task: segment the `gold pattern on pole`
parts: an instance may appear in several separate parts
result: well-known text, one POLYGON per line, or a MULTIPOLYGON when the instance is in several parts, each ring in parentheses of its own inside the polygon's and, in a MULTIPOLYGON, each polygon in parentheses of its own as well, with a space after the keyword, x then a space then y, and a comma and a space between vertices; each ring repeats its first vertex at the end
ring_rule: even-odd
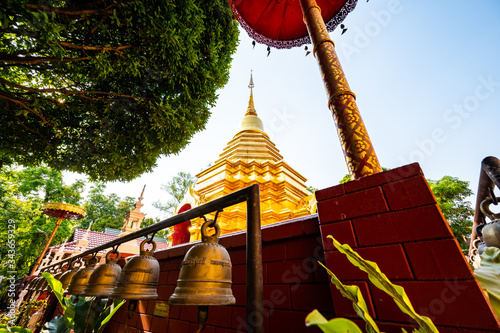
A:
POLYGON ((332 112, 337 128, 347 166, 352 179, 358 179, 362 177, 381 172, 381 168, 369 137, 356 104, 354 93, 351 91, 335 51, 334 43, 330 38, 319 8, 315 0, 300 0, 305 23, 314 46, 314 54, 317 59, 329 100, 328 106, 332 112))

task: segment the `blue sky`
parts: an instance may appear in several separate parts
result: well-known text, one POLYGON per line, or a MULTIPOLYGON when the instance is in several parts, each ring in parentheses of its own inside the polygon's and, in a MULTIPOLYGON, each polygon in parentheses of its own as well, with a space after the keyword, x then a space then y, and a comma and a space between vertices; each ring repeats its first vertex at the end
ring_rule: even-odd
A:
MULTIPOLYGON (((342 36, 339 28, 330 34, 352 90, 357 96, 357 103, 381 164, 391 169, 412 162, 419 162, 427 178, 436 179, 448 174, 470 182, 472 191, 476 192, 481 160, 488 155, 499 156, 497 129, 500 122, 500 2, 492 0, 464 1, 361 0, 344 22, 348 30, 342 36)), ((342 152, 316 61, 312 54, 306 57, 304 47, 288 50, 272 49, 268 58, 266 46, 257 44, 254 50, 246 31, 241 31, 239 47, 233 61, 230 79, 226 87, 219 92, 219 99, 205 130, 194 136, 190 145, 178 155, 160 159, 156 170, 128 183, 110 183, 107 191, 135 197, 139 195, 143 185, 147 185, 143 210, 150 217, 159 215, 150 204, 156 200, 168 200, 167 195, 160 190, 160 184, 165 183, 180 171, 196 174, 217 158, 227 143, 236 133, 247 106, 249 90, 247 86, 251 69, 253 70, 255 107, 264 124, 265 129, 288 163, 308 179, 308 184, 319 189, 335 185, 347 172, 342 152)))

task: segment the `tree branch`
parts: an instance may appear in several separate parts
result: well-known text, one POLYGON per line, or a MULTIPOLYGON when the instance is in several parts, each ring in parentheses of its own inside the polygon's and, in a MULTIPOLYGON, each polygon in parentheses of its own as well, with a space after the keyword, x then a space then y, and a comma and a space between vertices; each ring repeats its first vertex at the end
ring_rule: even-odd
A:
MULTIPOLYGON (((51 6, 34 4, 26 4, 26 7, 33 10, 40 10, 49 12, 53 12, 59 15, 70 17, 75 17, 75 16, 79 17, 83 15, 99 14, 108 15, 112 13, 111 11, 104 9, 79 9, 82 7, 63 8, 59 8, 51 6)), ((101 3, 105 1, 99 1, 93 4, 101 3)), ((89 4, 84 7, 88 8, 89 4)))
POLYGON ((39 135, 40 136, 47 142, 49 142, 48 138, 45 137, 45 136, 38 132, 26 126, 10 109, 10 106, 8 101, 6 101, 7 110, 17 121, 20 125, 29 131, 39 135))
POLYGON ((37 64, 47 62, 66 62, 81 61, 88 60, 95 57, 88 56, 90 57, 70 58, 62 58, 64 59, 57 58, 35 57, 12 57, 0 58, 0 62, 8 63, 31 64, 37 64))
POLYGON ((42 115, 36 111, 29 107, 23 102, 11 97, 7 95, 2 92, 0 92, 0 98, 2 98, 7 101, 10 101, 22 107, 31 112, 37 116, 42 120, 42 122, 52 127, 58 131, 82 142, 87 142, 86 140, 79 138, 64 130, 59 128, 55 125, 51 123, 42 115))
MULTIPOLYGON (((94 98, 86 96, 84 95, 89 94, 108 95, 125 98, 136 99, 154 100, 154 98, 148 98, 140 96, 135 96, 113 93, 109 92, 93 91, 72 91, 63 89, 51 88, 47 88, 43 89, 33 88, 16 84, 1 78, 0 79, 0 83, 16 88, 37 93, 57 92, 66 95, 78 95, 83 98, 94 99, 94 98)), ((96 97, 95 100, 101 99, 96 97)))
POLYGON ((73 48, 75 49, 86 50, 109 51, 118 51, 134 47, 135 46, 129 45, 112 47, 98 46, 85 46, 64 42, 59 42, 58 44, 64 47, 73 48))

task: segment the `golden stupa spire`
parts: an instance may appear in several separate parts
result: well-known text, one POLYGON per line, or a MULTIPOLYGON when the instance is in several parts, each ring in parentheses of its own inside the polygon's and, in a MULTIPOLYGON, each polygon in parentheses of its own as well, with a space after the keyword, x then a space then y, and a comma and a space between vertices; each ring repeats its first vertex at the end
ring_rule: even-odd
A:
POLYGON ((250 94, 249 101, 246 113, 245 112, 245 116, 250 115, 258 116, 257 115, 254 105, 253 96, 253 87, 254 87, 252 71, 251 72, 250 82, 248 86, 250 89, 250 94))
POLYGON ((138 197, 138 201, 134 204, 135 211, 136 210, 140 211, 140 208, 144 207, 143 206, 142 202, 143 198, 143 196, 145 189, 146 185, 144 185, 143 189, 139 198, 138 197))

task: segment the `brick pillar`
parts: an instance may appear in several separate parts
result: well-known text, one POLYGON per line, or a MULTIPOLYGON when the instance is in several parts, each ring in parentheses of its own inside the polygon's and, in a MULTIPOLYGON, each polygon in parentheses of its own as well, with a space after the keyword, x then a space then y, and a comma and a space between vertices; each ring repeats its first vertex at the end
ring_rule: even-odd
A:
MULTIPOLYGON (((404 287, 416 311, 431 318, 441 332, 499 332, 499 322, 493 313, 462 252, 441 212, 418 164, 412 164, 316 192, 319 219, 327 266, 346 284, 354 284, 360 287, 369 308, 382 331, 393 332, 404 326, 410 332, 414 323, 398 309, 391 298, 370 284, 367 275, 349 263, 345 256, 334 249, 326 235, 332 235, 342 243, 348 243, 364 258, 376 262, 389 279, 404 287)), ((357 318, 351 304, 342 297, 333 286, 331 290, 336 315, 357 318)))

